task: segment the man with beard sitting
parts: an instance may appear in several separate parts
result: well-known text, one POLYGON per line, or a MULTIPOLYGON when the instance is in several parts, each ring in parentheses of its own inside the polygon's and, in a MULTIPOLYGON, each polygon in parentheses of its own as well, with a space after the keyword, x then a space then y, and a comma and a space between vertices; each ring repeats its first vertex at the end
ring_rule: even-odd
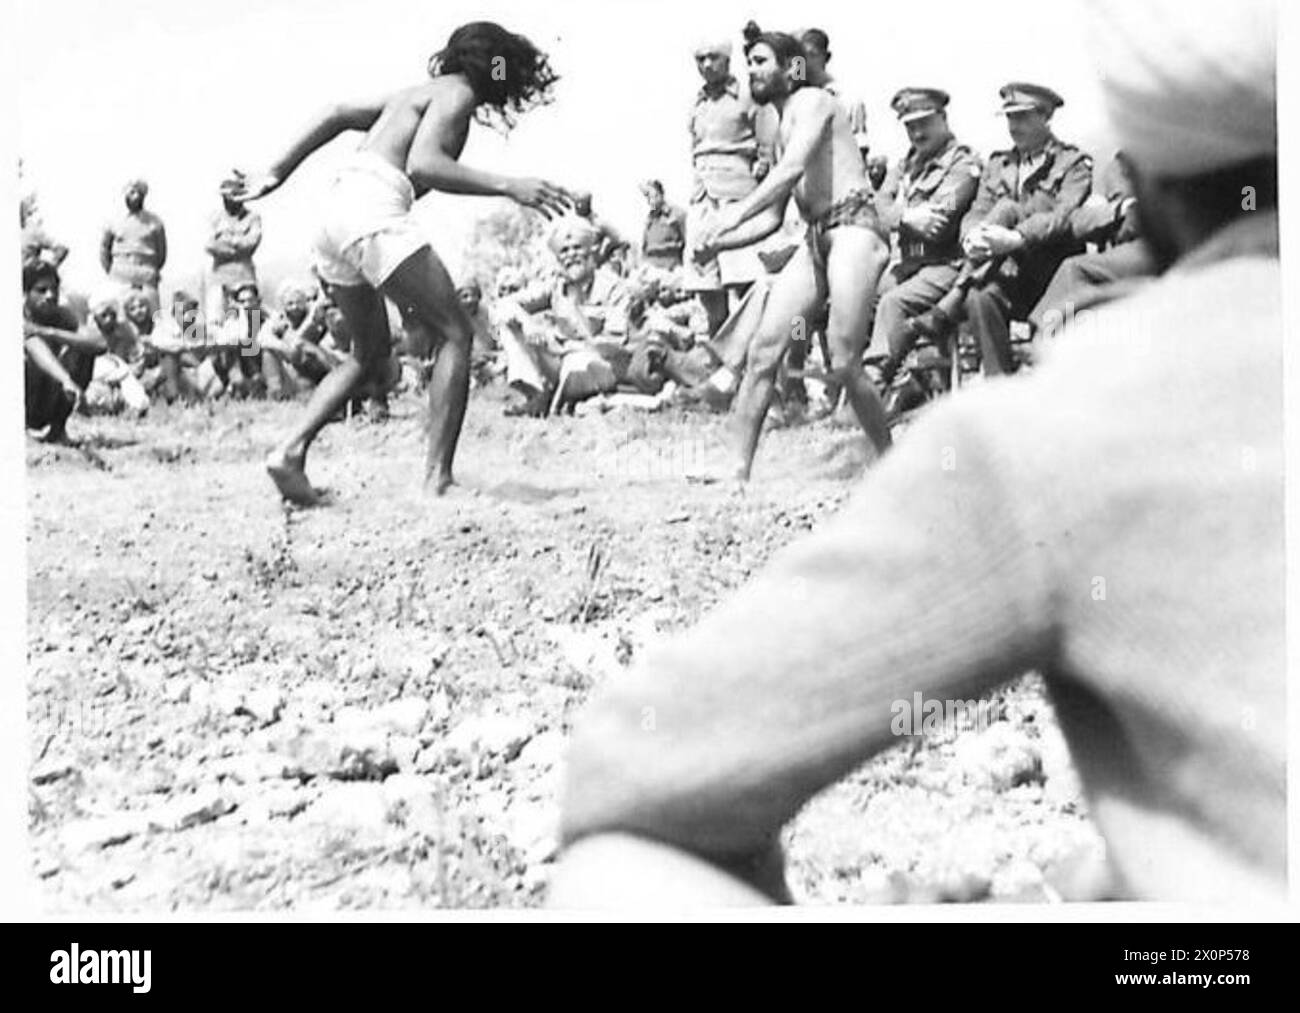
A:
POLYGON ((628 333, 629 294, 621 278, 597 264, 598 234, 585 219, 568 215, 556 226, 548 243, 559 264, 560 276, 553 281, 533 284, 498 304, 499 336, 506 355, 508 384, 525 395, 523 404, 506 410, 511 414, 545 415, 554 408, 615 390, 619 379, 607 356, 625 345, 628 333))

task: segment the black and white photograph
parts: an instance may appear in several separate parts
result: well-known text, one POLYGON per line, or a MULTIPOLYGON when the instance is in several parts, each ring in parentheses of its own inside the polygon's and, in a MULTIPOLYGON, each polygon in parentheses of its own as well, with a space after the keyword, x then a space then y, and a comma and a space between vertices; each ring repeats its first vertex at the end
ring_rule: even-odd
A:
POLYGON ((17 852, 6 860, 34 919, 473 917, 780 920, 798 909, 869 920, 907 907, 939 920, 1106 918, 1136 902, 1213 918, 1288 911, 1288 691, 1283 278, 1279 258, 1278 5, 1268 0, 943 0, 912 4, 347 0, 18 0, 10 14, 11 190, 20 217, 10 320, 22 326, 22 392, 11 369, 9 459, 6 645, 17 852))

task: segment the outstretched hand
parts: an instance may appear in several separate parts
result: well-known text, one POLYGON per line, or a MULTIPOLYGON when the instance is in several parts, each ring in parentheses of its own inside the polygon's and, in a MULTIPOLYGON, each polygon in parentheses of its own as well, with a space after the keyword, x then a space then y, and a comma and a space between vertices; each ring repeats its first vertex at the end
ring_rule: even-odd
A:
POLYGON ((720 242, 724 236, 738 226, 739 220, 735 205, 728 205, 704 221, 698 230, 694 256, 697 261, 704 262, 716 256, 720 242))
POLYGON ((522 206, 539 210, 548 220, 562 215, 574 205, 573 196, 565 188, 540 178, 520 178, 509 181, 506 187, 506 196, 522 206))
POLYGON ((282 180, 270 172, 256 173, 250 176, 238 169, 234 169, 231 176, 221 184, 222 193, 242 203, 256 200, 269 194, 281 185, 282 180))

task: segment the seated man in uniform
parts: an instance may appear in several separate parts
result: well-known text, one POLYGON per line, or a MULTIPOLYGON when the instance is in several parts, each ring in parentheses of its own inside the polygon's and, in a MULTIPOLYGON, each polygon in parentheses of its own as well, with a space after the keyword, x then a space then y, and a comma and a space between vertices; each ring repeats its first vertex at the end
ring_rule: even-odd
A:
POLYGON ((1071 217, 1091 193, 1092 159, 1075 146, 1056 139, 1050 125, 1054 113, 1065 101, 1052 89, 1033 84, 1012 83, 1001 88, 1002 109, 1014 147, 990 155, 974 202, 961 224, 962 249, 969 263, 988 273, 964 297, 968 322, 979 344, 984 372, 991 375, 1013 372, 1016 367, 1010 340, 1010 322, 1026 317, 1043 294, 1061 262, 1083 248, 1071 228, 1071 217), (1016 223, 1008 225, 996 221, 998 211, 1013 210, 1016 223))
POLYGON ((932 307, 954 286, 963 257, 957 230, 975 198, 982 169, 978 156, 967 146, 958 142, 950 131, 946 109, 950 96, 936 88, 907 88, 895 93, 891 103, 912 144, 907 154, 887 176, 876 199, 882 225, 898 235, 898 260, 887 270, 880 283, 869 355, 886 359, 884 372, 887 383, 909 352, 917 336, 908 321, 932 307))
POLYGON ((1138 202, 1130 170, 1122 153, 1118 153, 1095 180, 1092 195, 1071 217, 1071 228, 1078 241, 1097 245, 1097 251, 1077 254, 1063 261, 1028 319, 1035 332, 1051 338, 1073 315, 1105 299, 1115 297, 1156 275, 1156 262, 1152 251, 1141 235, 1138 202))

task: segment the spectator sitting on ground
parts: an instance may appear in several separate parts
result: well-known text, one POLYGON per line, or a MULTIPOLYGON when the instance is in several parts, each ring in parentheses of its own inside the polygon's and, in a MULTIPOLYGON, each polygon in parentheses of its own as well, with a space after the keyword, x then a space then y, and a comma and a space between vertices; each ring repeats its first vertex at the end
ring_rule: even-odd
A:
POLYGON ((231 313, 213 329, 208 329, 213 344, 212 362, 226 392, 238 398, 257 396, 266 392, 265 380, 262 374, 262 356, 257 340, 264 317, 259 291, 255 283, 247 282, 237 286, 232 292, 234 303, 231 313))
POLYGON ((693 389, 704 383, 718 366, 719 361, 708 345, 710 321, 707 310, 697 295, 687 291, 681 274, 651 271, 644 272, 639 302, 643 302, 643 310, 638 316, 627 379, 639 393, 658 394, 669 380, 684 389, 693 389))
POLYGON ((500 348, 490 314, 483 302, 482 288, 478 281, 471 279, 457 288, 457 296, 470 321, 472 329, 471 356, 471 379, 477 385, 486 385, 500 372, 497 360, 500 348))
POLYGON ((171 312, 157 315, 147 343, 158 357, 159 382, 154 389, 169 405, 181 399, 188 402, 200 401, 204 396, 199 374, 204 357, 206 344, 198 299, 186 291, 178 290, 172 294, 171 312))
POLYGON ((25 394, 26 428, 34 430, 46 429, 44 440, 51 443, 69 443, 66 428, 67 419, 82 399, 92 376, 94 358, 106 352, 107 346, 102 337, 81 333, 75 316, 60 303, 60 274, 54 264, 37 259, 25 265, 22 272, 23 287, 25 394))
POLYGON ((149 398, 139 378, 143 368, 143 347, 135 328, 121 318, 118 298, 110 292, 101 292, 90 301, 91 318, 83 330, 89 340, 104 342, 106 352, 95 358, 90 382, 87 386, 84 402, 86 408, 109 413, 116 413, 125 410, 138 416, 145 414, 149 406, 149 398))
POLYGON ((138 339, 140 356, 132 365, 133 371, 140 380, 151 400, 166 378, 161 362, 161 355, 153 340, 158 320, 162 315, 160 311, 155 312, 143 290, 133 288, 123 296, 122 309, 126 324, 134 329, 138 339))
POLYGON ((629 294, 622 279, 596 264, 596 231, 582 219, 568 215, 557 224, 548 241, 562 273, 554 282, 536 282, 499 304, 499 336, 506 355, 508 384, 526 395, 524 405, 507 410, 511 414, 545 415, 559 390, 559 401, 568 405, 615 389, 619 380, 598 343, 608 349, 625 345, 628 333, 629 294))
POLYGON ((317 383, 343 358, 320 347, 326 332, 326 318, 329 307, 324 301, 312 301, 312 287, 293 279, 283 282, 277 292, 279 309, 267 317, 258 334, 258 344, 261 349, 263 374, 266 378, 268 391, 273 397, 289 398, 317 383))

